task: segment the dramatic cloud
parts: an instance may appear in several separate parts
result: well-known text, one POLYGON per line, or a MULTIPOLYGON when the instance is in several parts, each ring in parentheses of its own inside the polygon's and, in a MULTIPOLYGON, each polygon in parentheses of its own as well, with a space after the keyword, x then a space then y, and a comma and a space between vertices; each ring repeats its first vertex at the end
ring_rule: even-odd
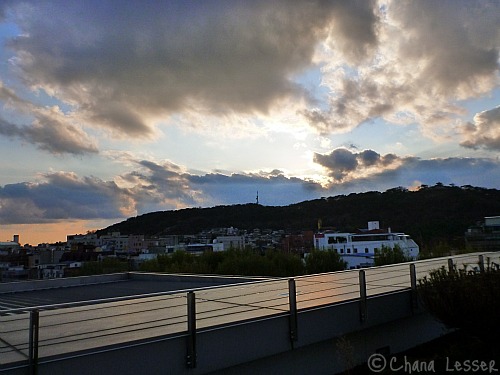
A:
POLYGON ((5 87, 0 80, 0 100, 5 103, 4 108, 6 112, 16 110, 19 114, 23 114, 35 118, 30 125, 18 125, 10 122, 0 116, 0 134, 12 138, 18 138, 22 140, 36 145, 41 149, 54 154, 73 154, 98 153, 96 145, 81 128, 72 125, 70 119, 56 107, 46 108, 39 107, 28 101, 21 99, 11 90, 5 87))
POLYGON ((200 175, 190 174, 180 167, 170 162, 157 163, 145 160, 134 160, 136 168, 132 171, 115 177, 113 182, 93 177, 80 178, 74 173, 67 172, 47 173, 40 182, 10 184, 0 187, 0 224, 47 223, 65 220, 118 219, 154 211, 179 208, 255 202, 256 192, 261 190, 264 201, 282 205, 314 197, 321 186, 311 181, 285 177, 280 171, 226 175, 215 173, 200 175))
POLYGON ((108 1, 33 2, 11 3, 9 14, 22 30, 22 35, 10 41, 9 46, 17 53, 13 62, 27 84, 44 91, 77 108, 82 118, 93 123, 110 127, 126 135, 143 136, 151 132, 151 119, 165 114, 189 110, 193 105, 206 108, 211 113, 267 111, 279 99, 290 96, 304 96, 303 89, 296 85, 292 77, 311 65, 316 45, 327 37, 329 31, 337 31, 341 49, 358 60, 375 42, 373 4, 365 1, 341 2, 240 2, 154 2, 128 3, 108 1), (352 48, 352 37, 361 38, 359 46, 352 48))
POLYGON ((376 190, 381 191, 397 186, 412 187, 416 181, 431 185, 440 182, 447 184, 464 185, 469 184, 472 174, 475 186, 497 186, 500 182, 500 160, 483 158, 437 158, 428 160, 410 156, 402 157, 392 154, 381 155, 372 150, 366 150, 358 153, 341 148, 333 151, 329 154, 314 154, 314 161, 326 169, 331 179, 326 189, 339 192, 351 191, 376 190))
POLYGON ((79 177, 74 173, 65 172, 47 173, 40 182, 10 184, 0 187, 0 224, 48 223, 77 220, 121 219, 149 212, 188 207, 206 207, 229 204, 254 203, 258 191, 260 203, 266 205, 284 205, 329 195, 346 194, 356 191, 385 190, 397 186, 412 187, 416 181, 430 185, 440 182, 447 184, 468 185, 473 174, 476 186, 497 186, 500 182, 500 160, 491 159, 453 158, 424 160, 413 157, 399 157, 393 154, 381 155, 371 150, 355 153, 345 149, 338 149, 327 155, 315 154, 315 161, 328 169, 331 179, 327 187, 310 180, 285 176, 281 170, 275 170, 268 172, 224 174, 220 173, 194 174, 173 163, 130 159, 136 167, 131 171, 115 177, 113 181, 107 181, 94 177, 79 177))
POLYGON ((119 181, 125 182, 131 186, 130 191, 133 192, 135 198, 137 211, 143 213, 160 208, 180 208, 188 206, 190 207, 198 205, 200 198, 200 192, 195 189, 190 183, 188 176, 183 173, 179 167, 169 162, 159 164, 149 161, 143 160, 138 162, 139 169, 131 172, 119 177, 119 181))
POLYGON ((62 153, 74 154, 96 153, 97 149, 95 145, 91 143, 86 133, 79 129, 68 125, 48 116, 40 114, 39 118, 30 126, 20 126, 7 122, 0 117, 0 134, 10 137, 15 137, 36 145, 41 149, 54 154, 64 154, 62 153))
MULTIPOLYGON (((301 103, 294 111, 321 133, 344 132, 378 117, 396 123, 419 122, 425 135, 436 138, 449 136, 451 122, 465 113, 458 101, 483 95, 498 85, 500 3, 480 0, 466 1, 331 1, 290 2, 286 1, 227 2, 223 1, 200 2, 184 1, 126 3, 112 1, 27 1, 0 4, 0 15, 20 28, 21 34, 8 40, 8 45, 15 55, 10 60, 13 69, 28 87, 48 94, 71 108, 73 118, 81 124, 110 128, 114 137, 152 137, 159 122, 166 123, 174 116, 178 123, 196 127, 213 126, 215 117, 231 123, 239 120, 232 115, 261 116, 289 102, 301 103), (297 80, 306 70, 320 66, 322 84, 326 90, 319 96, 297 80)), ((258 117, 249 122, 259 123, 258 117)))
POLYGON ((376 32, 378 23, 378 19, 374 10, 376 4, 374 1, 355 0, 351 1, 339 1, 333 2, 334 14, 335 19, 327 41, 333 48, 341 52, 348 62, 357 63, 361 62, 369 56, 375 48, 378 42, 376 32))
POLYGON ((60 172, 44 175, 44 182, 34 183, 24 183, 10 184, 0 188, 0 223, 5 224, 32 223, 43 223, 64 220, 108 218, 123 217, 132 213, 129 206, 131 202, 127 191, 118 187, 114 182, 106 182, 96 178, 88 177, 80 179, 73 173, 66 173, 60 172))
POLYGON ((341 148, 333 150, 329 155, 314 153, 314 162, 319 164, 327 169, 330 176, 337 181, 349 180, 355 177, 358 178, 367 174, 372 174, 379 173, 385 169, 393 169, 397 165, 398 157, 392 154, 388 154, 383 156, 372 150, 365 150, 359 153, 352 152, 348 149, 341 148))
POLYGON ((258 191, 262 205, 284 205, 321 196, 439 183, 500 187, 500 111, 498 105, 500 74, 500 2, 487 0, 412 0, 212 1, 24 0, 0 0, 0 223, 20 223, 111 220, 158 210, 254 202, 258 191), (471 108, 489 109, 470 117, 471 108), (26 143, 44 152, 26 150, 26 143))
POLYGON ((472 1, 457 2, 448 0, 437 3, 430 1, 396 1, 391 4, 394 13, 395 19, 406 31, 405 44, 400 47, 402 57, 411 62, 424 63, 418 77, 425 84, 424 88, 432 93, 453 97, 466 98, 475 93, 479 93, 491 88, 491 84, 486 81, 494 77, 494 73, 498 70, 498 60, 499 38, 498 32, 493 25, 498 25, 500 8, 498 2, 472 1))
POLYGON ((143 160, 137 162, 139 169, 120 177, 119 181, 124 181, 134 186, 130 189, 136 198, 138 211, 145 212, 156 210, 160 207, 169 208, 180 208, 188 206, 211 206, 219 204, 230 204, 254 202, 258 190, 274 205, 281 205, 302 200, 306 197, 313 197, 316 191, 321 189, 320 185, 314 182, 293 177, 286 177, 280 170, 274 170, 270 172, 225 174, 221 173, 193 174, 170 162, 159 163, 143 160))
POLYGON ((480 148, 480 147, 494 151, 500 151, 500 107, 497 107, 491 110, 482 112, 475 115, 473 123, 467 123, 463 132, 466 138, 466 140, 461 143, 462 146, 472 148, 480 148))
POLYGON ((457 117, 464 114, 464 109, 457 105, 457 99, 475 98, 487 93, 498 85, 500 37, 498 26, 500 22, 500 3, 488 1, 398 1, 382 6, 377 31, 378 42, 376 50, 372 52, 373 58, 357 64, 351 64, 335 56, 335 48, 325 48, 318 56, 318 60, 327 62, 323 65, 323 84, 330 90, 327 106, 303 110, 303 114, 310 124, 323 133, 347 131, 374 118, 381 118, 394 123, 416 122, 422 125, 425 135, 436 136, 448 125, 457 117))

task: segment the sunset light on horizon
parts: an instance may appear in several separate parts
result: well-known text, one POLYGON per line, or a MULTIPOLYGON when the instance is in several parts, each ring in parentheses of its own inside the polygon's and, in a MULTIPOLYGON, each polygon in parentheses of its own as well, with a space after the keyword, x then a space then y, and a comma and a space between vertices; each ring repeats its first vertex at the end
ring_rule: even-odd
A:
POLYGON ((18 233, 22 244, 65 241, 67 234, 84 233, 149 212, 194 207, 254 203, 257 190, 261 205, 285 205, 322 197, 403 187, 412 190, 423 184, 467 185, 499 189, 500 181, 500 2, 496 1, 288 1, 71 1, 0 1, 0 241, 9 241, 18 233))

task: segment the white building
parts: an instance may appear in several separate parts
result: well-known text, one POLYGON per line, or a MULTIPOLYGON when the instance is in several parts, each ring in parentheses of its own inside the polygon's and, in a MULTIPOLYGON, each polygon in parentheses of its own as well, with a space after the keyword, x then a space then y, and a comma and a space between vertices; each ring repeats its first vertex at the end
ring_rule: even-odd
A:
POLYGON ((166 251, 169 255, 177 251, 185 251, 191 254, 196 254, 198 255, 208 251, 209 252, 218 252, 224 250, 223 244, 219 243, 204 244, 202 243, 194 243, 190 244, 180 244, 166 247, 166 251))
POLYGON ((0 242, 0 250, 6 250, 4 251, 11 250, 19 250, 21 247, 19 241, 19 235, 14 235, 13 237, 13 241, 10 241, 0 242))
POLYGON ((85 245, 93 246, 96 247, 100 247, 101 245, 101 241, 95 233, 89 233, 87 234, 83 234, 67 235, 67 245, 70 249, 71 248, 80 244, 85 245))
POLYGON ((100 237, 102 251, 107 251, 124 252, 129 250, 129 235, 123 235, 118 232, 113 232, 110 234, 104 235, 100 237))
POLYGON ((485 251, 496 251, 500 250, 500 216, 484 217, 484 223, 469 227, 465 234, 466 244, 476 250, 485 251))
POLYGON ((348 263, 347 268, 349 269, 374 266, 375 252, 379 250, 384 246, 392 249, 397 245, 404 251, 406 255, 416 259, 419 253, 419 247, 409 236, 403 233, 392 233, 389 227, 387 231, 379 229, 379 221, 373 221, 368 223, 368 229, 362 230, 358 233, 323 232, 314 234, 314 245, 317 250, 331 250, 340 254, 343 259, 348 263))
MULTIPOLYGON (((222 248, 224 251, 229 249, 242 250, 245 248, 245 236, 229 235, 227 236, 219 236, 214 240, 214 244, 222 244, 222 248)), ((216 251, 215 248, 214 251, 216 251)))

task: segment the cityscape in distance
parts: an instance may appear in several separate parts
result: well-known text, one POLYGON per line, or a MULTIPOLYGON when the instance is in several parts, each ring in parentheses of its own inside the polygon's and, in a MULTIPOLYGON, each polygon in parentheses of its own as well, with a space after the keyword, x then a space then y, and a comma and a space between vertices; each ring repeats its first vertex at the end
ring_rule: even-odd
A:
MULTIPOLYGON (((374 222, 386 231, 404 233, 410 236, 420 247, 420 258, 474 250, 498 250, 500 238, 487 243, 477 235, 485 231, 485 218, 497 216, 500 211, 500 190, 468 186, 448 186, 437 184, 433 186, 423 186, 415 192, 400 187, 381 192, 370 192, 322 198, 287 206, 264 206, 257 203, 155 212, 131 218, 106 228, 83 234, 68 234, 67 241, 50 244, 21 245, 22 240, 15 234, 13 240, 0 243, 0 262, 3 281, 28 278, 46 278, 76 275, 84 262, 97 262, 109 257, 126 263, 124 269, 138 269, 141 263, 154 259, 159 255, 171 254, 179 250, 192 254, 233 250, 252 250, 263 254, 267 251, 271 251, 297 255, 303 257, 319 246, 314 239, 315 233, 324 231, 337 232, 355 232, 367 227, 367 223, 374 222)), ((495 233, 488 236, 499 236, 497 227, 495 233)), ((492 232, 486 221, 486 231, 492 232)))

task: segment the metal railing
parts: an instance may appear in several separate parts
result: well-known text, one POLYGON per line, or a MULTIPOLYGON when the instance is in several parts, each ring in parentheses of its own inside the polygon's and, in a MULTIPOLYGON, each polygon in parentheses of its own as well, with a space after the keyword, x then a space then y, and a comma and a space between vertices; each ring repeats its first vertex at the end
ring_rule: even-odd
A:
POLYGON ((187 338, 186 367, 196 367, 196 333, 201 330, 216 329, 250 320, 282 316, 290 316, 290 339, 292 344, 298 340, 297 317, 299 311, 347 301, 360 300, 360 322, 367 319, 367 299, 378 295, 407 290, 412 290, 412 309, 417 307, 417 280, 428 275, 430 271, 443 267, 454 269, 465 269, 470 272, 481 272, 485 267, 498 267, 500 263, 500 252, 489 252, 460 255, 371 268, 259 281, 239 284, 107 299, 18 309, 0 310, 0 373, 11 366, 29 367, 31 373, 36 374, 38 362, 42 359, 85 351, 98 351, 113 345, 125 345, 135 342, 172 338, 182 336, 187 338))

